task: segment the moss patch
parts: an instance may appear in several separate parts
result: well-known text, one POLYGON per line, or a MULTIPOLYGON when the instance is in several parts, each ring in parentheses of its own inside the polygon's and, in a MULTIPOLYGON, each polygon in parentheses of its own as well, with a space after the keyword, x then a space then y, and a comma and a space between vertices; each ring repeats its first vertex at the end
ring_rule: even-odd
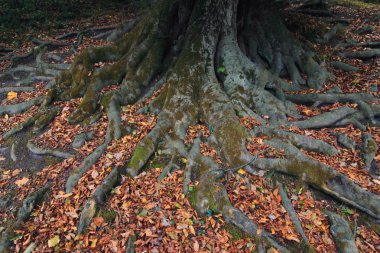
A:
POLYGON ((249 237, 249 236, 237 227, 232 224, 231 224, 228 223, 224 225, 223 228, 224 229, 231 235, 233 240, 235 241, 249 237))
POLYGON ((98 216, 103 218, 105 222, 110 223, 112 223, 115 219, 117 215, 117 212, 116 211, 103 208, 99 210, 98 215, 98 216))

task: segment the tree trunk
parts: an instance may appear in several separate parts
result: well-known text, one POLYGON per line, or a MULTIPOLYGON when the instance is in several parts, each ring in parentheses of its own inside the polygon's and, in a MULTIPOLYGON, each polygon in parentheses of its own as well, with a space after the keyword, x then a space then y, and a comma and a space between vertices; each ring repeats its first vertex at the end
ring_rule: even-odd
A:
MULTIPOLYGON (((134 103, 162 87, 158 97, 149 104, 149 111, 159 114, 156 126, 137 146, 132 157, 125 166, 115 168, 86 204, 82 213, 79 232, 83 230, 92 218, 98 205, 105 201, 108 193, 119 181, 120 175, 137 176, 159 147, 174 156, 185 156, 188 160, 186 181, 200 182, 191 194, 196 209, 202 216, 210 209, 221 213, 227 221, 253 237, 264 238, 266 243, 285 252, 289 250, 278 244, 267 232, 263 232, 240 210, 232 206, 225 188, 225 175, 243 167, 253 174, 257 168, 264 170, 275 170, 298 177, 314 187, 379 219, 380 215, 380 197, 356 185, 342 174, 327 166, 304 155, 300 149, 336 154, 336 149, 326 143, 278 129, 280 125, 302 124, 312 129, 327 125, 333 127, 346 119, 348 124, 353 117, 369 119, 363 111, 350 108, 344 111, 334 112, 316 122, 312 119, 290 123, 287 116, 300 118, 295 106, 283 92, 310 88, 319 89, 328 77, 328 72, 313 59, 313 54, 294 38, 283 22, 275 3, 270 1, 226 0, 160 0, 143 15, 135 27, 112 45, 88 49, 78 55, 70 68, 59 75, 54 86, 43 99, 40 111, 52 108, 52 102, 82 97, 81 103, 70 116, 69 123, 76 124, 87 120, 100 110, 106 110, 108 117, 108 126, 105 141, 70 174, 66 186, 66 192, 70 193, 79 180, 104 152, 111 140, 120 138, 124 134, 119 114, 121 106, 134 103), (187 127, 199 123, 207 125, 211 134, 206 141, 216 149, 226 167, 223 168, 210 158, 202 155, 199 146, 203 137, 199 136, 191 148, 184 144, 187 127), (246 139, 251 136, 268 135, 268 144, 279 150, 285 150, 286 159, 257 159, 246 149, 246 139), (257 126, 250 132, 240 124, 238 115, 252 117, 268 127, 257 126), (118 84, 121 88, 101 95, 100 90, 111 84, 118 84), (101 61, 113 61, 113 64, 94 71, 94 64, 101 61), (291 85, 280 78, 287 75, 292 81, 291 85)), ((7 137, 34 124, 38 130, 49 124, 54 116, 46 118, 46 113, 39 112, 25 123, 6 133, 7 137)), ((341 98, 366 104, 371 97, 353 97, 341 94, 331 98, 331 104, 341 98)), ((374 118, 379 115, 380 110, 364 105, 374 118)), ((319 102, 323 98, 317 94, 308 103, 319 102)), ((10 111, 5 108, 2 113, 10 111)), ((22 111, 16 108, 13 112, 22 111)))

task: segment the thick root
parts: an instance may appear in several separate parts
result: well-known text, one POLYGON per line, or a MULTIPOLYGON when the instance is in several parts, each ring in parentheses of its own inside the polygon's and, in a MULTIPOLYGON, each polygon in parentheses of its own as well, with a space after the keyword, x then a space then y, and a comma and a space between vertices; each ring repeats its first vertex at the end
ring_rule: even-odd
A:
POLYGON ((332 156, 338 154, 338 150, 329 144, 323 141, 310 138, 306 136, 289 132, 267 127, 255 127, 253 133, 256 137, 263 134, 270 137, 289 141, 295 146, 303 149, 309 151, 322 153, 327 154, 332 156))
POLYGON ((375 159, 374 161, 374 159, 378 150, 378 147, 375 141, 370 134, 363 133, 362 137, 363 141, 363 145, 362 149, 363 153, 362 152, 363 159, 365 163, 365 169, 371 173, 372 174, 379 174, 379 169, 375 159))
POLYGON ((273 170, 298 177, 305 182, 322 191, 332 196, 361 210, 378 219, 380 218, 380 197, 363 189, 355 184, 344 175, 329 167, 314 160, 306 158, 301 159, 297 158, 285 159, 266 159, 260 158, 254 163, 258 168, 264 170, 273 170))
POLYGON ((357 253, 359 252, 357 248, 355 243, 354 236, 351 231, 351 229, 348 223, 345 219, 338 215, 334 213, 327 211, 324 212, 328 215, 331 225, 330 230, 336 244, 339 253, 357 253))
POLYGON ((43 102, 44 98, 45 97, 36 97, 38 98, 34 98, 22 103, 9 105, 0 107, 0 116, 4 115, 5 114, 11 115, 23 113, 24 112, 31 108, 31 107, 35 105, 39 105, 43 102))
POLYGON ((51 183, 48 184, 36 191, 28 195, 24 200, 17 214, 17 219, 14 223, 10 224, 8 228, 2 233, 0 243, 0 252, 3 253, 10 252, 9 248, 11 245, 11 239, 14 235, 14 231, 20 228, 23 222, 28 219, 35 206, 39 204, 43 199, 46 192, 52 187, 51 183))
POLYGON ((165 120, 159 120, 153 130, 140 141, 136 147, 131 159, 126 167, 127 167, 126 171, 129 175, 133 177, 137 176, 149 159, 154 153, 158 144, 162 137, 169 128, 169 123, 165 120))
POLYGON ((292 123, 294 125, 302 129, 320 128, 327 127, 332 127, 336 123, 343 119, 344 119, 356 112, 356 110, 352 108, 348 107, 340 107, 340 108, 333 110, 334 111, 324 113, 313 117, 303 121, 299 121, 292 123))
POLYGON ((107 130, 104 142, 93 151, 89 156, 85 158, 82 162, 77 168, 73 170, 66 183, 66 192, 70 193, 77 184, 79 180, 84 174, 86 171, 92 167, 105 151, 108 145, 113 139, 117 139, 121 137, 121 131, 120 106, 118 100, 117 95, 113 95, 109 103, 109 108, 108 106, 107 111, 108 121, 107 130))
POLYGON ((49 155, 61 158, 66 159, 74 157, 74 155, 69 153, 56 150, 54 150, 46 148, 43 148, 37 147, 30 139, 27 144, 27 148, 33 153, 39 155, 49 155))

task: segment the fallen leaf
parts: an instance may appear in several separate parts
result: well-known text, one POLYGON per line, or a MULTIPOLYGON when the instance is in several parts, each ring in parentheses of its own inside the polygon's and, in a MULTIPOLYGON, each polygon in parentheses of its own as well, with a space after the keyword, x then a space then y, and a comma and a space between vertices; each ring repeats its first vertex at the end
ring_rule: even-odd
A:
POLYGON ((191 225, 189 227, 190 232, 195 236, 196 234, 194 227, 191 225))
POLYGON ((96 217, 93 219, 93 223, 98 227, 101 226, 104 222, 104 218, 102 217, 96 217))
POLYGON ((148 228, 148 229, 145 230, 145 235, 149 237, 153 235, 152 231, 148 228))
MULTIPOLYGON (((12 171, 12 176, 14 177, 18 175, 20 175, 18 174, 22 171, 20 169, 16 169, 12 171)), ((0 157, 0 161, 2 161, 2 157, 0 157)))
POLYGON ((309 116, 313 115, 313 111, 309 109, 306 109, 302 110, 302 113, 307 116, 309 116))
POLYGON ((91 244, 91 248, 95 248, 97 243, 98 239, 94 239, 91 244))
POLYGON ((48 241, 48 247, 53 248, 51 247, 55 247, 60 241, 59 236, 57 235, 55 236, 49 240, 48 241))
POLYGON ((145 208, 143 209, 149 210, 155 207, 156 206, 155 203, 149 203, 143 207, 145 208))
POLYGON ((28 178, 24 177, 23 178, 15 181, 15 184, 19 187, 20 187, 26 184, 29 180, 28 178))
POLYGON ((195 252, 199 251, 199 244, 196 240, 193 245, 194 251, 197 251, 195 252))
POLYGON ((17 98, 17 93, 12 91, 10 91, 9 93, 8 91, 7 98, 8 100, 12 100, 16 98, 17 98))
POLYGON ((99 174, 95 169, 91 174, 91 177, 94 179, 96 179, 99 174))

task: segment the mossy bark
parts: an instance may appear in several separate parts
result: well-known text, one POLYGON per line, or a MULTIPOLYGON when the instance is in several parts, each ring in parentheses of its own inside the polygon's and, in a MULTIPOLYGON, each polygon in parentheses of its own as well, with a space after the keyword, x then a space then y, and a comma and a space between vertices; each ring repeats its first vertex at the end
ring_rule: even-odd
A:
MULTIPOLYGON (((301 149, 335 155, 338 151, 329 144, 279 129, 279 125, 295 125, 301 128, 315 128, 336 126, 355 121, 364 128, 363 119, 373 122, 380 114, 380 108, 369 104, 377 99, 365 94, 339 94, 288 95, 283 91, 300 89, 304 86, 319 88, 328 77, 327 72, 311 57, 312 53, 302 48, 291 36, 272 1, 196 0, 160 0, 144 14, 132 30, 113 44, 104 47, 87 49, 77 56, 70 68, 62 72, 47 95, 28 103, 0 108, 0 114, 20 112, 42 102, 42 108, 31 118, 4 135, 8 138, 13 134, 35 124, 38 130, 48 125, 55 116, 55 110, 43 111, 56 101, 83 97, 82 101, 69 118, 71 124, 94 122, 105 110, 108 118, 107 132, 103 143, 99 146, 72 171, 66 183, 66 192, 70 193, 84 173, 100 158, 112 140, 120 138, 123 134, 120 115, 121 106, 134 103, 144 97, 144 92, 162 86, 161 93, 148 106, 157 114, 157 124, 137 145, 131 158, 121 168, 114 168, 86 203, 82 212, 78 232, 83 233, 112 188, 119 184, 121 175, 137 176, 159 147, 173 157, 180 156, 188 158, 189 162, 186 167, 184 191, 188 192, 187 186, 190 181, 197 181, 198 185, 188 194, 193 206, 202 216, 209 210, 221 213, 226 221, 260 242, 264 241, 284 252, 289 251, 276 242, 267 232, 263 232, 241 211, 231 204, 225 186, 225 175, 242 167, 253 174, 256 169, 268 170, 272 169, 301 178, 306 183, 364 211, 380 219, 380 198, 356 185, 345 176, 331 168, 302 154, 301 149), (245 147, 249 132, 238 122, 240 113, 262 122, 263 127, 254 127, 251 133, 269 136, 265 143, 279 150, 285 150, 286 159, 255 159, 245 147), (198 123, 206 124, 210 133, 207 142, 217 151, 225 166, 222 168, 211 159, 200 154, 199 137, 192 148, 185 145, 186 133, 189 126, 198 123), (358 103, 358 108, 345 107, 302 121, 288 122, 288 116, 301 118, 293 103, 318 103, 353 102, 358 103), (120 89, 100 94, 100 90, 112 84, 120 85, 120 89), (101 61, 113 61, 111 65, 95 70, 94 64, 101 61), (295 84, 289 84, 280 78, 286 73, 295 84)), ((372 153, 372 146, 369 141, 366 150, 372 153)))

